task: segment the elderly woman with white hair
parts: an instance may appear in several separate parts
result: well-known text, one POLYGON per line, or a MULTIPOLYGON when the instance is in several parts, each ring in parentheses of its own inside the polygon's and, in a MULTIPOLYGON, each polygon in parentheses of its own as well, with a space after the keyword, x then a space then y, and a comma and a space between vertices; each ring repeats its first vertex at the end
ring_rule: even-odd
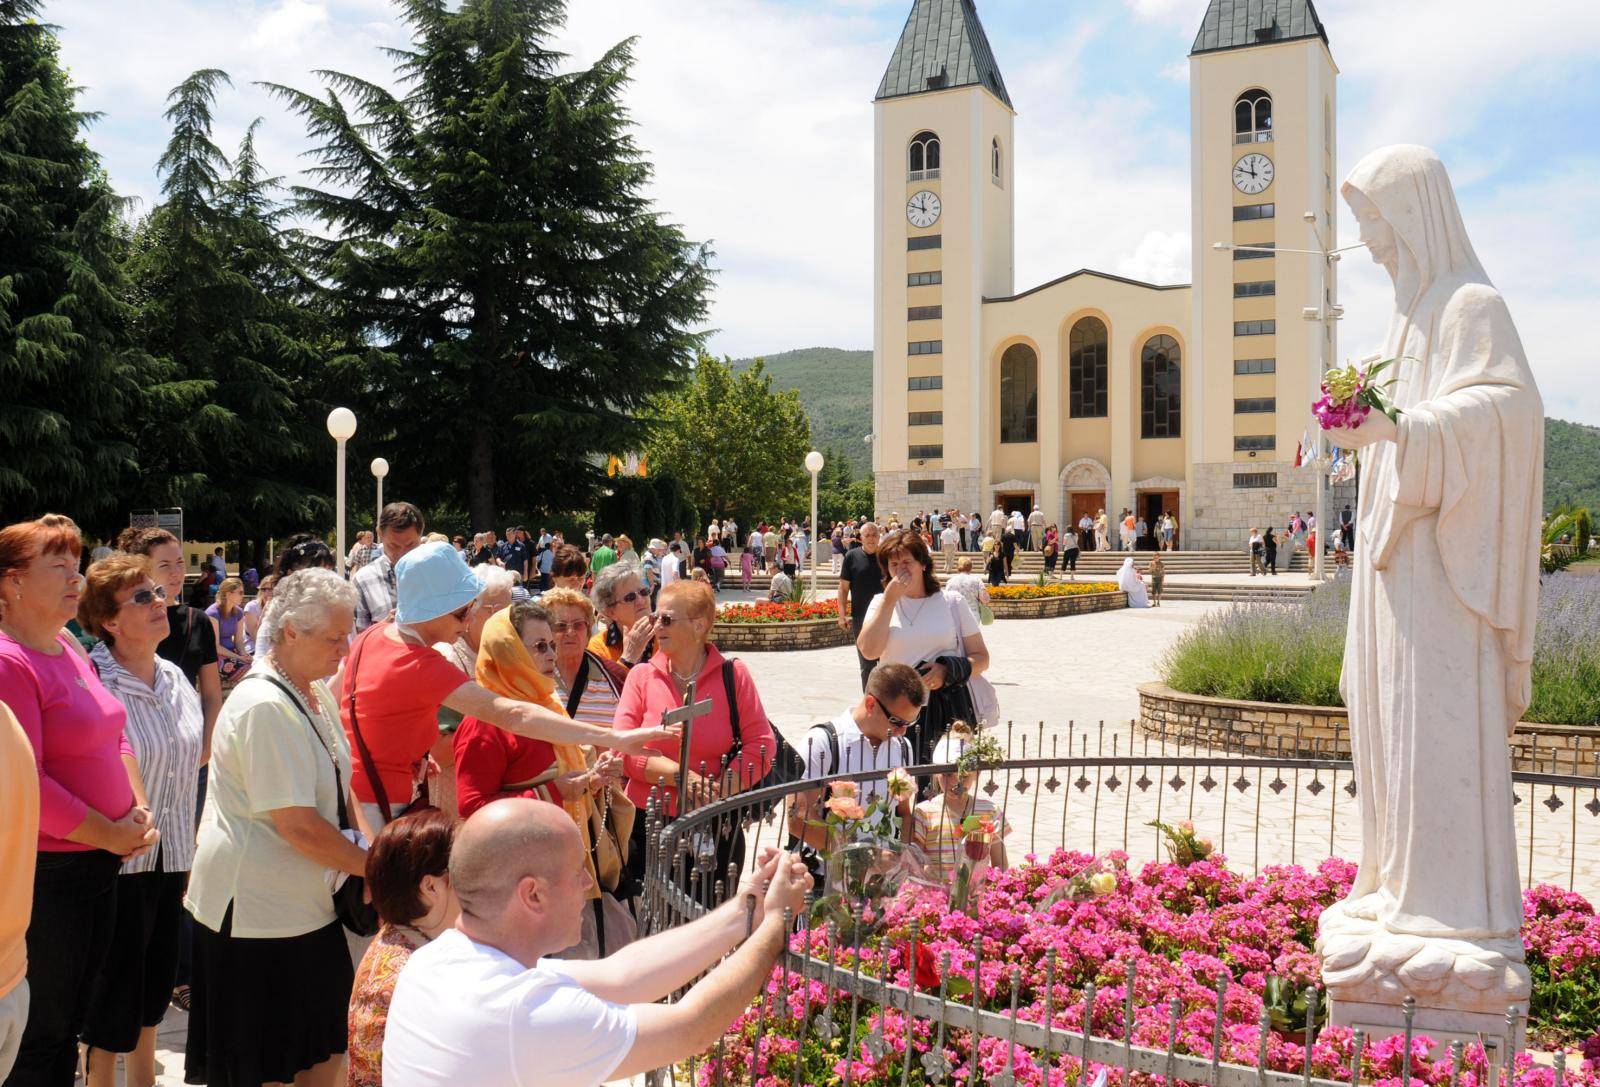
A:
POLYGON ((651 594, 644 581, 642 569, 637 565, 619 561, 599 572, 595 577, 592 593, 594 608, 602 618, 604 629, 589 640, 588 650, 600 657, 629 669, 649 659, 654 650, 655 618, 652 612, 651 594))
POLYGON ((188 1029, 185 1077, 191 1082, 336 1084, 342 1077, 347 1010, 354 970, 329 891, 329 872, 362 875, 367 854, 340 831, 350 823, 344 794, 350 778, 350 760, 333 695, 325 682, 346 654, 354 621, 356 590, 330 570, 306 569, 281 580, 262 626, 273 646, 232 693, 219 717, 212 742, 209 783, 185 905, 195 920, 193 1003, 188 1029))

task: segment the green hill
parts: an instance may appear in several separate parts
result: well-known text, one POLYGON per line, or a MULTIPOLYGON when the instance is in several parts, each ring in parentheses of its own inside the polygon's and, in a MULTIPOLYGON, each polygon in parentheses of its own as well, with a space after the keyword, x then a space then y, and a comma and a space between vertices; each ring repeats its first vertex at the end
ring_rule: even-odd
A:
MULTIPOLYGON (((863 439, 871 431, 872 351, 817 347, 794 350, 763 356, 775 388, 797 388, 811 422, 814 446, 819 449, 834 449, 847 458, 858 477, 871 472, 871 448, 863 439)), ((735 360, 735 368, 745 367, 753 360, 735 360)))
POLYGON ((1545 483, 1544 508, 1546 512, 1563 502, 1585 506, 1600 515, 1600 427, 1547 418, 1545 437, 1545 483))
MULTIPOLYGON (((871 449, 862 439, 871 430, 871 351, 816 347, 763 356, 777 388, 797 388, 811 421, 815 446, 822 449, 833 447, 847 457, 859 476, 870 472, 871 449)), ((1545 512, 1563 502, 1583 505, 1600 514, 1600 428, 1556 419, 1546 419, 1545 512)), ((735 367, 748 366, 750 359, 736 360, 735 367)))

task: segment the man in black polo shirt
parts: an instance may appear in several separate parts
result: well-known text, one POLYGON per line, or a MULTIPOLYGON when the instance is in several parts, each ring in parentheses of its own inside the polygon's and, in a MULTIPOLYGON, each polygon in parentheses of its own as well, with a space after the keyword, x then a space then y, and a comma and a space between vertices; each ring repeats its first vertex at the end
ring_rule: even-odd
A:
MULTIPOLYGON (((880 527, 869 520, 859 529, 860 546, 854 547, 845 555, 841 567, 838 589, 839 624, 859 636, 866 613, 873 597, 880 594, 883 589, 882 575, 876 556, 881 538, 880 527)), ((863 690, 876 662, 863 657, 857 652, 863 690)))

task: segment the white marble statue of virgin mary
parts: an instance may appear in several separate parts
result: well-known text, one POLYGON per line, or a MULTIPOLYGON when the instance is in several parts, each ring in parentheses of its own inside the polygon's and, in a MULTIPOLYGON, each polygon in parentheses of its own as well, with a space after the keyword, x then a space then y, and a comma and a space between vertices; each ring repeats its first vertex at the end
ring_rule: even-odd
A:
POLYGON ((1443 164, 1428 148, 1401 145, 1376 150, 1357 165, 1341 188, 1372 256, 1393 277, 1395 304, 1383 357, 1399 357, 1390 396, 1402 413, 1396 423, 1375 411, 1355 430, 1329 432, 1336 444, 1363 450, 1355 570, 1341 689, 1347 706, 1363 833, 1358 875, 1349 897, 1323 914, 1319 939, 1329 993, 1337 1000, 1391 1003, 1411 994, 1423 1005, 1499 1013, 1529 992, 1520 934, 1522 916, 1507 738, 1530 699, 1530 671, 1537 599, 1543 452, 1543 406, 1509 310, 1475 256, 1443 164))

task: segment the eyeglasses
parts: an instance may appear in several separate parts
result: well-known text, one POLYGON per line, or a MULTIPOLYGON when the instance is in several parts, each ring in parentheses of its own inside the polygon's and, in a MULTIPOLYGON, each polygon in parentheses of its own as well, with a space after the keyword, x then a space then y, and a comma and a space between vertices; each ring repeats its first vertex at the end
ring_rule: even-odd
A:
POLYGON ((676 622, 682 621, 667 613, 656 613, 657 626, 662 629, 668 629, 676 622))
POLYGON ((119 609, 129 604, 145 608, 153 603, 159 602, 164 605, 167 600, 167 592, 163 587, 155 586, 138 590, 127 600, 118 605, 119 609))
POLYGON ((533 654, 538 655, 554 654, 557 650, 557 646, 554 640, 546 640, 542 639, 532 643, 524 643, 526 648, 533 654))
POLYGON ((614 604, 624 603, 631 604, 642 598, 647 599, 649 594, 643 590, 635 590, 616 598, 611 602, 614 604))
POLYGON ((451 618, 459 622, 465 621, 475 605, 476 600, 456 610, 451 613, 451 618))
POLYGON ((571 621, 567 622, 552 622, 550 625, 552 632, 557 635, 561 635, 570 632, 587 630, 588 624, 583 621, 571 621))

